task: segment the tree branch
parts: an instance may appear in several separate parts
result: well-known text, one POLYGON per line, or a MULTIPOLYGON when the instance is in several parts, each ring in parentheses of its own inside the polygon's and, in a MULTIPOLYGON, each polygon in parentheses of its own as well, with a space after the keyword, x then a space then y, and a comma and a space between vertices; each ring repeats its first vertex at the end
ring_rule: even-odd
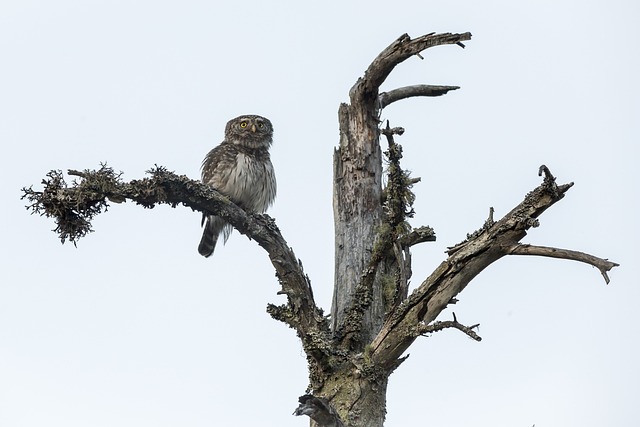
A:
POLYGON ((431 242, 436 241, 436 237, 435 232, 431 227, 427 226, 423 226, 414 229, 410 232, 399 239, 400 244, 404 247, 410 247, 420 243, 427 242, 431 242))
POLYGON ((383 92, 378 95, 378 108, 382 109, 394 102, 411 97, 416 97, 420 96, 429 97, 434 97, 443 95, 452 90, 456 90, 460 88, 459 86, 449 86, 427 85, 413 85, 395 89, 388 92, 383 92))
MULTIPOLYGON (((417 336, 413 333, 421 322, 427 325, 435 320, 442 311, 467 285, 473 278, 489 265, 504 256, 511 253, 525 235, 527 230, 538 225, 538 217, 547 209, 563 198, 573 184, 557 185, 547 167, 539 169, 545 175, 543 183, 527 195, 520 204, 498 221, 494 223, 492 212, 482 228, 449 251, 449 256, 387 319, 382 329, 371 344, 372 351, 371 356, 376 364, 391 369, 417 336)), ((515 248, 516 252, 525 250, 515 248)))
POLYGON ((300 404, 292 414, 297 416, 306 415, 316 422, 318 427, 345 427, 337 412, 329 403, 326 399, 309 395, 304 395, 298 398, 300 404))
POLYGON ((479 323, 471 326, 466 326, 458 322, 454 312, 452 321, 437 321, 430 324, 425 324, 424 322, 420 322, 416 327, 413 332, 416 336, 422 336, 441 331, 447 328, 452 328, 457 329, 464 333, 476 341, 480 341, 483 339, 473 330, 479 327, 479 323))
POLYGON ((75 244, 82 237, 92 231, 91 220, 98 214, 107 210, 109 206, 108 200, 118 202, 130 200, 146 208, 152 208, 159 204, 167 204, 173 207, 183 205, 197 211, 217 215, 223 218, 241 233, 256 241, 268 254, 281 286, 279 293, 287 295, 288 303, 275 311, 271 304, 268 309, 272 316, 294 328, 302 339, 306 351, 320 363, 328 356, 327 352, 330 347, 330 333, 328 324, 321 309, 316 306, 310 282, 296 256, 281 234, 274 220, 267 215, 249 214, 210 187, 183 175, 179 176, 160 166, 148 171, 151 177, 122 183, 121 176, 105 165, 98 171, 69 171, 70 174, 80 178, 79 182, 75 181, 68 187, 60 171, 51 171, 43 182, 44 191, 35 191, 31 188, 23 188, 23 198, 29 201, 28 209, 33 213, 53 218, 57 225, 55 230, 64 244, 67 239, 75 244))
POLYGON ((350 93, 352 104, 356 104, 358 101, 368 99, 374 100, 377 99, 378 89, 395 67, 399 64, 412 56, 417 55, 421 52, 431 47, 448 44, 456 44, 471 39, 471 32, 460 34, 443 33, 439 34, 431 33, 412 39, 408 34, 404 34, 381 52, 372 62, 368 69, 366 70, 364 78, 358 80, 358 81, 350 93))
POLYGON ((588 264, 599 269, 606 283, 609 284, 610 280, 607 273, 614 267, 620 266, 619 264, 581 252, 570 250, 551 247, 540 246, 536 246, 528 244, 517 244, 509 249, 508 254, 513 255, 531 255, 555 258, 571 260, 577 261, 588 264))

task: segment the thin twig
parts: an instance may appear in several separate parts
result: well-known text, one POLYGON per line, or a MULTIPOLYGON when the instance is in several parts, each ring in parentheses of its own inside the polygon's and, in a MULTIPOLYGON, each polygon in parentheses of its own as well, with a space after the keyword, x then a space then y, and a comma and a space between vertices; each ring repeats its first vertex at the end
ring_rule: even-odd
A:
POLYGON ((451 321, 438 321, 428 324, 421 323, 417 325, 414 331, 415 335, 417 336, 430 334, 441 331, 448 328, 453 328, 459 330, 476 341, 480 341, 483 339, 473 330, 479 328, 479 323, 471 326, 466 326, 457 321, 457 319, 454 312, 453 317, 455 318, 451 321))

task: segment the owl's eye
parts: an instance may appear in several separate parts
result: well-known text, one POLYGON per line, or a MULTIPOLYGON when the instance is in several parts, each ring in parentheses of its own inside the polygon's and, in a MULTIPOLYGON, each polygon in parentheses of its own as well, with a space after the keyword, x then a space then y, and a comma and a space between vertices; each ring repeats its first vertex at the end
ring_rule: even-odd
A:
POLYGON ((241 122, 240 124, 240 128, 246 128, 248 125, 248 123, 246 122, 241 122))
POLYGON ((264 129, 264 123, 260 122, 258 124, 258 128, 262 129, 263 127, 264 129))

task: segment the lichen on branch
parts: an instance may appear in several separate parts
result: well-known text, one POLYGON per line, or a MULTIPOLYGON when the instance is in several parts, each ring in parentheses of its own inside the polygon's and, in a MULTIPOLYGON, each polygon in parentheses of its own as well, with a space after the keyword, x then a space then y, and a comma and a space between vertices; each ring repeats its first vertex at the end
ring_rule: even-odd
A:
POLYGON ((35 191, 32 186, 22 189, 23 193, 22 199, 26 199, 29 203, 27 208, 31 213, 53 218, 56 224, 54 231, 58 234, 63 243, 68 240, 75 244, 81 238, 93 231, 91 222, 94 217, 108 209, 107 194, 113 192, 120 183, 120 175, 104 164, 99 171, 87 171, 83 174, 86 178, 79 181, 73 181, 70 188, 67 184, 61 170, 51 170, 42 181, 45 188, 41 191, 35 191))
MULTIPOLYGON (((256 241, 268 254, 281 286, 279 293, 287 296, 287 303, 276 311, 271 304, 269 310, 273 317, 286 323, 295 329, 300 337, 315 337, 302 343, 307 353, 320 359, 326 357, 325 353, 310 347, 327 348, 330 334, 328 323, 321 309, 315 304, 310 282, 304 271, 300 262, 281 234, 274 220, 267 215, 247 213, 211 187, 182 175, 178 175, 158 165, 148 171, 148 177, 128 182, 121 180, 122 174, 103 164, 99 170, 69 171, 69 175, 78 177, 68 185, 61 171, 50 171, 42 182, 44 188, 38 192, 31 187, 23 188, 23 198, 29 202, 27 208, 33 213, 52 218, 56 223, 55 231, 63 242, 68 240, 76 244, 78 240, 93 231, 91 222, 95 216, 106 211, 111 203, 121 203, 128 200, 147 208, 166 203, 172 207, 183 205, 195 211, 221 216, 241 233, 256 241)), ((323 360, 314 360, 315 364, 323 364, 323 360)))
MULTIPOLYGON (((470 282, 476 276, 489 265, 506 255, 537 255, 576 260, 585 262, 607 271, 619 265, 590 255, 570 251, 522 245, 519 241, 525 237, 529 228, 538 226, 538 218, 547 209, 563 198, 566 192, 572 187, 573 183, 558 185, 547 167, 543 165, 540 169, 540 174, 544 174, 543 182, 525 196, 523 201, 498 221, 493 220, 493 208, 482 228, 467 236, 466 240, 448 249, 448 258, 391 313, 377 337, 372 341, 372 359, 382 366, 394 367, 404 352, 421 333, 430 332, 444 325, 457 328, 470 335, 471 329, 465 329, 456 323, 433 323, 439 315, 470 282)), ((607 282, 609 277, 603 273, 607 282)))

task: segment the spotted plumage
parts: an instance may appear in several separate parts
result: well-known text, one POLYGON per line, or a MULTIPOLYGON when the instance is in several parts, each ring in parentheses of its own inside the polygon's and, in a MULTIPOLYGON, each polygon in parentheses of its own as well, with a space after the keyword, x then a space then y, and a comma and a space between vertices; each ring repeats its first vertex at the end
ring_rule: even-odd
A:
MULTIPOLYGON (((273 203, 276 193, 276 180, 268 149, 272 145, 273 129, 270 120, 256 115, 244 115, 231 120, 226 124, 224 141, 208 153, 202 164, 202 181, 226 196, 232 201, 249 212, 262 213, 273 203)), ((225 243, 233 228, 221 218, 213 215, 203 215, 204 232, 197 251, 206 258, 213 254, 218 237, 222 234, 225 243)))

